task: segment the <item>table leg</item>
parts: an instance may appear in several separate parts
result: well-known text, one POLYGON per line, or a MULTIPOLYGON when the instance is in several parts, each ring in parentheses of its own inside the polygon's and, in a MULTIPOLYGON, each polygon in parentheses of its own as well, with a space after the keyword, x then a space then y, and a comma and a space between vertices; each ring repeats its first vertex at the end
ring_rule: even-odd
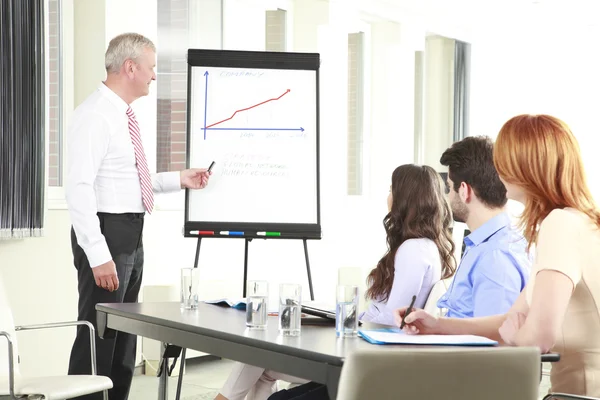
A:
POLYGON ((166 351, 167 343, 161 342, 162 349, 162 353, 163 357, 161 362, 162 366, 159 377, 158 400, 168 400, 168 355, 166 351))
POLYGON ((182 387, 182 382, 184 371, 184 366, 186 354, 186 348, 183 348, 182 351, 180 359, 180 367, 178 381, 175 400, 180 400, 181 391, 182 387))

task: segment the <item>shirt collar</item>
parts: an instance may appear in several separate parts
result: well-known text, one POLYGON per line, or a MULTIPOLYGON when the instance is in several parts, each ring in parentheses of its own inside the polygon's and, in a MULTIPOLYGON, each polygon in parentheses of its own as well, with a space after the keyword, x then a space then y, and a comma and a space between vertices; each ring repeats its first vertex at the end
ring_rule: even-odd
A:
POLYGON ((104 82, 101 82, 98 89, 109 101, 112 104, 116 107, 118 111, 125 115, 129 106, 126 102, 113 91, 106 86, 104 82))
POLYGON ((466 246, 476 246, 480 244, 488 239, 496 233, 505 227, 509 227, 511 223, 510 218, 506 212, 497 215, 486 222, 470 234, 464 239, 466 246))

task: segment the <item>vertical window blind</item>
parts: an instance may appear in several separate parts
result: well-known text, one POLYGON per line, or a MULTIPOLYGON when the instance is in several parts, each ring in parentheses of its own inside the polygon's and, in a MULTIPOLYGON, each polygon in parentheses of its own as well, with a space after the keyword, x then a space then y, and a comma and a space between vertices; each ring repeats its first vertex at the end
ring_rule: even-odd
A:
POLYGON ((470 43, 463 42, 455 40, 454 67, 454 118, 453 141, 459 141, 468 136, 469 136, 469 120, 470 98, 471 47, 470 43))
POLYGON ((0 239, 20 238, 42 235, 44 212, 45 165, 45 137, 44 33, 43 0, 1 0, 0 5, 0 200, 0 239))

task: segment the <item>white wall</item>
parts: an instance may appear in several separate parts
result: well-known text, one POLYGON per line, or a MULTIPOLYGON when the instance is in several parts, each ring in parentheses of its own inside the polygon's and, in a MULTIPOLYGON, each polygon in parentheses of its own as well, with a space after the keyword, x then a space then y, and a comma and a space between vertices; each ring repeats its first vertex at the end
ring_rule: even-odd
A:
MULTIPOLYGON (((0 241, 0 272, 13 312, 16 325, 75 320, 77 313, 77 289, 76 272, 73 266, 70 245, 70 226, 67 211, 54 210, 46 214, 45 237, 33 239, 6 241, 0 241)), ((74 329, 64 328, 46 331, 18 332, 19 348, 22 363, 21 374, 66 373, 70 350, 75 334, 74 329)))
POLYGON ((78 56, 73 58, 74 70, 74 79, 77 84, 73 87, 75 107, 81 103, 98 85, 100 81, 105 78, 104 53, 106 49, 105 34, 106 30, 105 11, 106 6, 104 0, 79 0, 73 2, 71 5, 74 11, 74 28, 78 34, 71 37, 64 36, 65 41, 69 40, 73 42, 74 53, 78 56))
MULTIPOLYGON (((221 49, 223 44, 223 33, 221 27, 222 11, 221 0, 204 0, 189 2, 189 41, 182 40, 181 43, 189 46, 185 48, 221 49)), ((170 51, 170 49, 164 49, 164 51, 170 51)), ((158 50, 163 52, 163 49, 158 50)))
MULTIPOLYGON (((588 177, 600 171, 600 159, 597 155, 598 131, 597 115, 600 108, 600 54, 595 49, 600 33, 598 27, 583 26, 570 26, 557 30, 555 26, 535 25, 535 19, 531 19, 527 29, 495 29, 491 27, 488 33, 479 35, 472 48, 472 70, 471 133, 495 137, 504 122, 514 115, 525 113, 542 113, 554 115, 569 124, 581 146, 588 177)), ((596 197, 600 194, 599 180, 590 180, 590 184, 596 197)))
POLYGON ((424 136, 423 145, 426 150, 424 154, 424 163, 434 167, 438 172, 447 170, 439 163, 440 155, 453 143, 454 78, 454 56, 455 40, 444 37, 433 35, 426 38, 425 53, 425 60, 424 83, 425 87, 424 112, 424 136))
POLYGON ((224 20, 223 19, 224 29, 224 49, 231 50, 244 50, 265 51, 265 8, 243 0, 223 0, 224 20))

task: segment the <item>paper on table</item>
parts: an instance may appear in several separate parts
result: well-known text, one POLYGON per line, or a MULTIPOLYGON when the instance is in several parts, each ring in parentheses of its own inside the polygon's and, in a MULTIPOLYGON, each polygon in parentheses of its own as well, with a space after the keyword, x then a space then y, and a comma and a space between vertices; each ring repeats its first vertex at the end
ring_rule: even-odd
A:
POLYGON ((208 304, 220 305, 221 306, 228 306, 236 309, 245 310, 246 308, 246 304, 245 300, 241 299, 242 300, 232 300, 225 298, 221 298, 223 299, 209 300, 205 300, 204 302, 208 304))
POLYGON ((471 335, 409 335, 398 329, 391 328, 387 329, 369 330, 359 330, 359 335, 369 342, 375 344, 400 344, 423 345, 469 346, 496 346, 498 342, 484 337, 471 335))
MULTIPOLYGON (((239 310, 246 311, 246 301, 243 299, 239 299, 231 300, 233 299, 221 298, 223 299, 209 300, 204 300, 205 303, 210 304, 227 307, 230 307, 239 310)), ((268 307, 268 311, 269 315, 277 315, 278 311, 277 306, 272 307, 269 303, 268 307)))

